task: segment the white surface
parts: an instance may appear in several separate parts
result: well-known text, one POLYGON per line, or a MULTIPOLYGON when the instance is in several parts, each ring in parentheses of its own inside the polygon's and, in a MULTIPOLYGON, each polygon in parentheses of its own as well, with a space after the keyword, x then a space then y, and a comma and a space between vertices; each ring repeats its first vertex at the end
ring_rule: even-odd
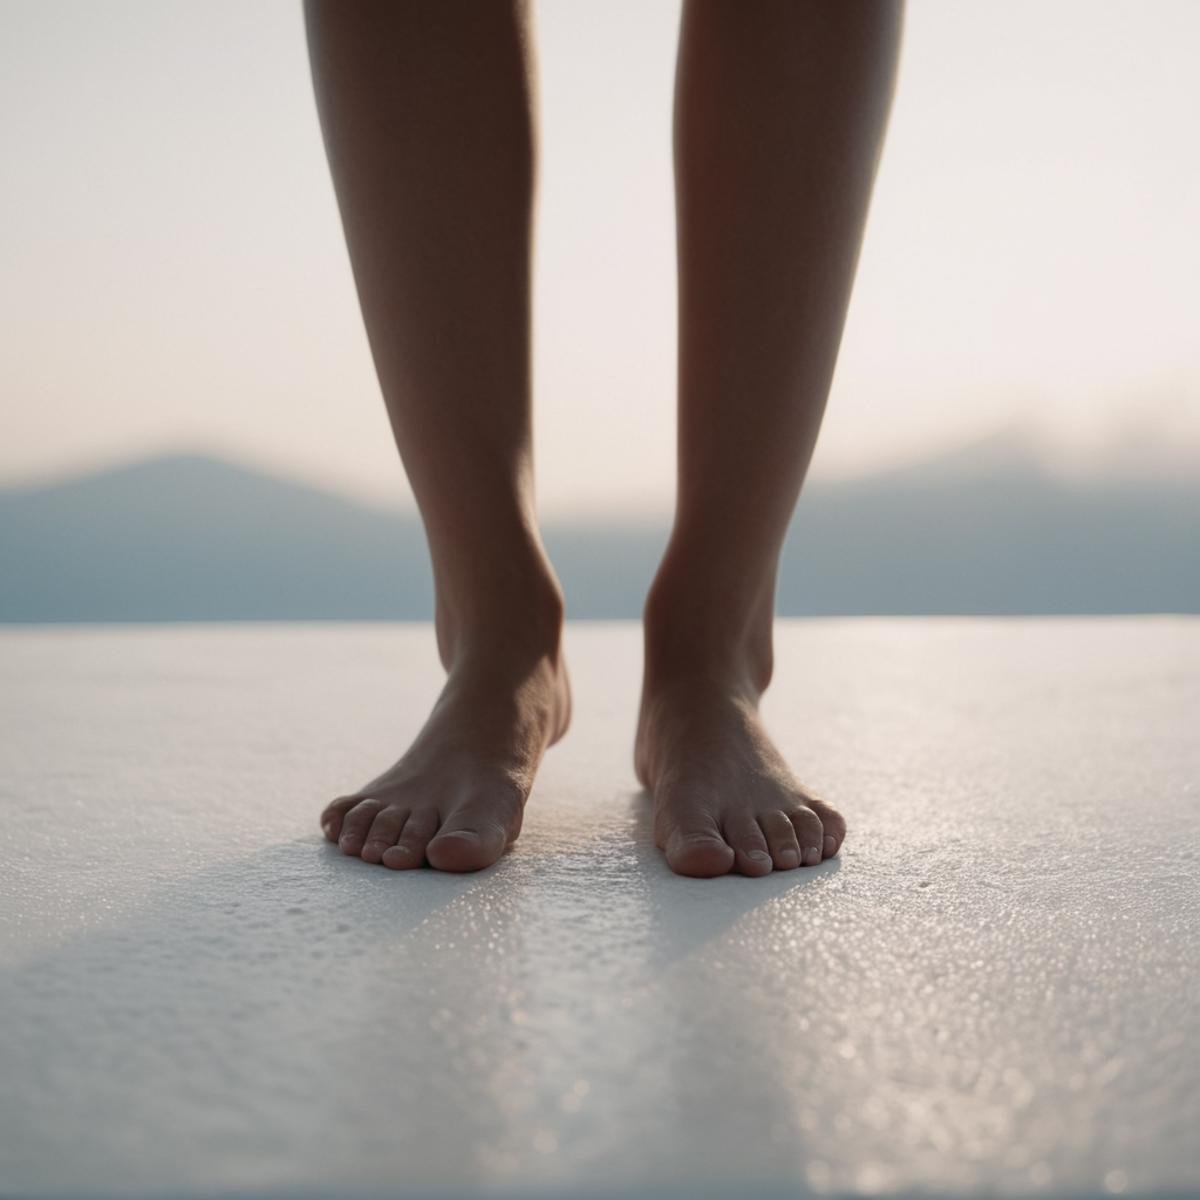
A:
POLYGON ((1200 621, 1156 619, 1076 622, 877 621, 782 623, 768 721, 803 777, 845 808, 852 829, 840 861, 758 880, 674 878, 654 851, 629 756, 641 650, 637 627, 573 626, 567 642, 578 697, 574 731, 548 755, 517 848, 490 872, 468 876, 392 872, 343 857, 319 839, 315 817, 325 798, 374 776, 404 745, 438 686, 431 635, 424 627, 266 627, 0 632, 3 833, 0 869, 0 1193, 8 1195, 418 1195, 431 1193, 804 1195, 810 1192, 1190 1193, 1200 1181, 1197 956, 1200 943, 1200 621))

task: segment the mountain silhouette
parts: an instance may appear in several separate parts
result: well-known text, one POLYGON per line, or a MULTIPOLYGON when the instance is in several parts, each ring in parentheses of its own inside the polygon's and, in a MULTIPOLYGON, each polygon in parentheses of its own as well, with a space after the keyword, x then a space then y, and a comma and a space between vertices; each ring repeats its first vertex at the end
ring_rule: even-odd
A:
MULTIPOLYGON (((372 506, 214 457, 187 454, 156 457, 52 483, 0 491, 0 622, 102 622, 270 619, 430 619, 434 596, 425 539, 415 513, 372 506)), ((921 463, 852 480, 812 482, 806 487, 789 530, 779 574, 777 611, 782 615, 1135 613, 1200 611, 1200 485, 1172 480, 1066 482, 1047 472, 1025 442, 1003 436, 921 463)), ((667 520, 593 520, 546 522, 543 533, 575 618, 636 618, 667 536, 667 520)))

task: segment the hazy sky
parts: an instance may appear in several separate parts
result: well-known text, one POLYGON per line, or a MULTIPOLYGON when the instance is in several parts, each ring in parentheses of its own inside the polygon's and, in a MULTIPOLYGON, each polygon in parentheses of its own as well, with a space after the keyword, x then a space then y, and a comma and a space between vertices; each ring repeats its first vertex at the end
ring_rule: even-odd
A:
MULTIPOLYGON (((88 3, 0 2, 0 483, 185 445, 217 450, 372 497, 406 496, 369 360, 316 123, 298 0, 88 3)), ((1200 138, 1200 2, 911 0, 898 92, 816 471, 842 475, 921 455, 1009 425, 1029 426, 1070 463, 1094 462, 1131 441, 1181 464, 1200 447, 1200 138)), ((674 457, 674 247, 669 118, 679 6, 666 0, 542 0, 537 6, 542 129, 535 346, 539 493, 545 512, 668 505, 674 457)))

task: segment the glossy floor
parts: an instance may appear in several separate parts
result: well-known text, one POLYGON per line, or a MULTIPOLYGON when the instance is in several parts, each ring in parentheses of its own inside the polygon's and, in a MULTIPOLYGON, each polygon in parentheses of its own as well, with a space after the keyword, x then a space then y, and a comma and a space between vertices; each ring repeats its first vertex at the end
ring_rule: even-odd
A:
POLYGON ((0 1078, 0 1192, 6 1196, 763 1195, 987 1192, 1060 1196, 1188 1192, 1200 1179, 1200 620, 782 622, 767 721, 803 778, 845 809, 852 829, 840 860, 762 880, 674 878, 656 853, 630 759, 641 640, 636 625, 576 625, 567 636, 577 702, 574 730, 546 759, 519 844, 495 869, 471 877, 392 872, 343 857, 320 839, 315 818, 326 797, 362 783, 394 758, 421 719, 440 678, 429 628, 420 626, 268 626, 0 632, 0 1078))

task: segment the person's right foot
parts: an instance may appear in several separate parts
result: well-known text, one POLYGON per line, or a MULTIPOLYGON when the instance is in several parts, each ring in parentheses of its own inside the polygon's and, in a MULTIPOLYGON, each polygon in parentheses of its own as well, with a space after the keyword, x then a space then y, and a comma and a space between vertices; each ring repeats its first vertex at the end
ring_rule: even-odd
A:
POLYGON ((454 667, 431 714, 408 752, 393 766, 363 788, 332 801, 320 815, 324 835, 348 854, 398 870, 427 865, 445 871, 475 871, 493 864, 518 835, 527 798, 544 751, 566 731, 570 714, 570 689, 564 663, 557 649, 521 666, 464 662, 454 667))

